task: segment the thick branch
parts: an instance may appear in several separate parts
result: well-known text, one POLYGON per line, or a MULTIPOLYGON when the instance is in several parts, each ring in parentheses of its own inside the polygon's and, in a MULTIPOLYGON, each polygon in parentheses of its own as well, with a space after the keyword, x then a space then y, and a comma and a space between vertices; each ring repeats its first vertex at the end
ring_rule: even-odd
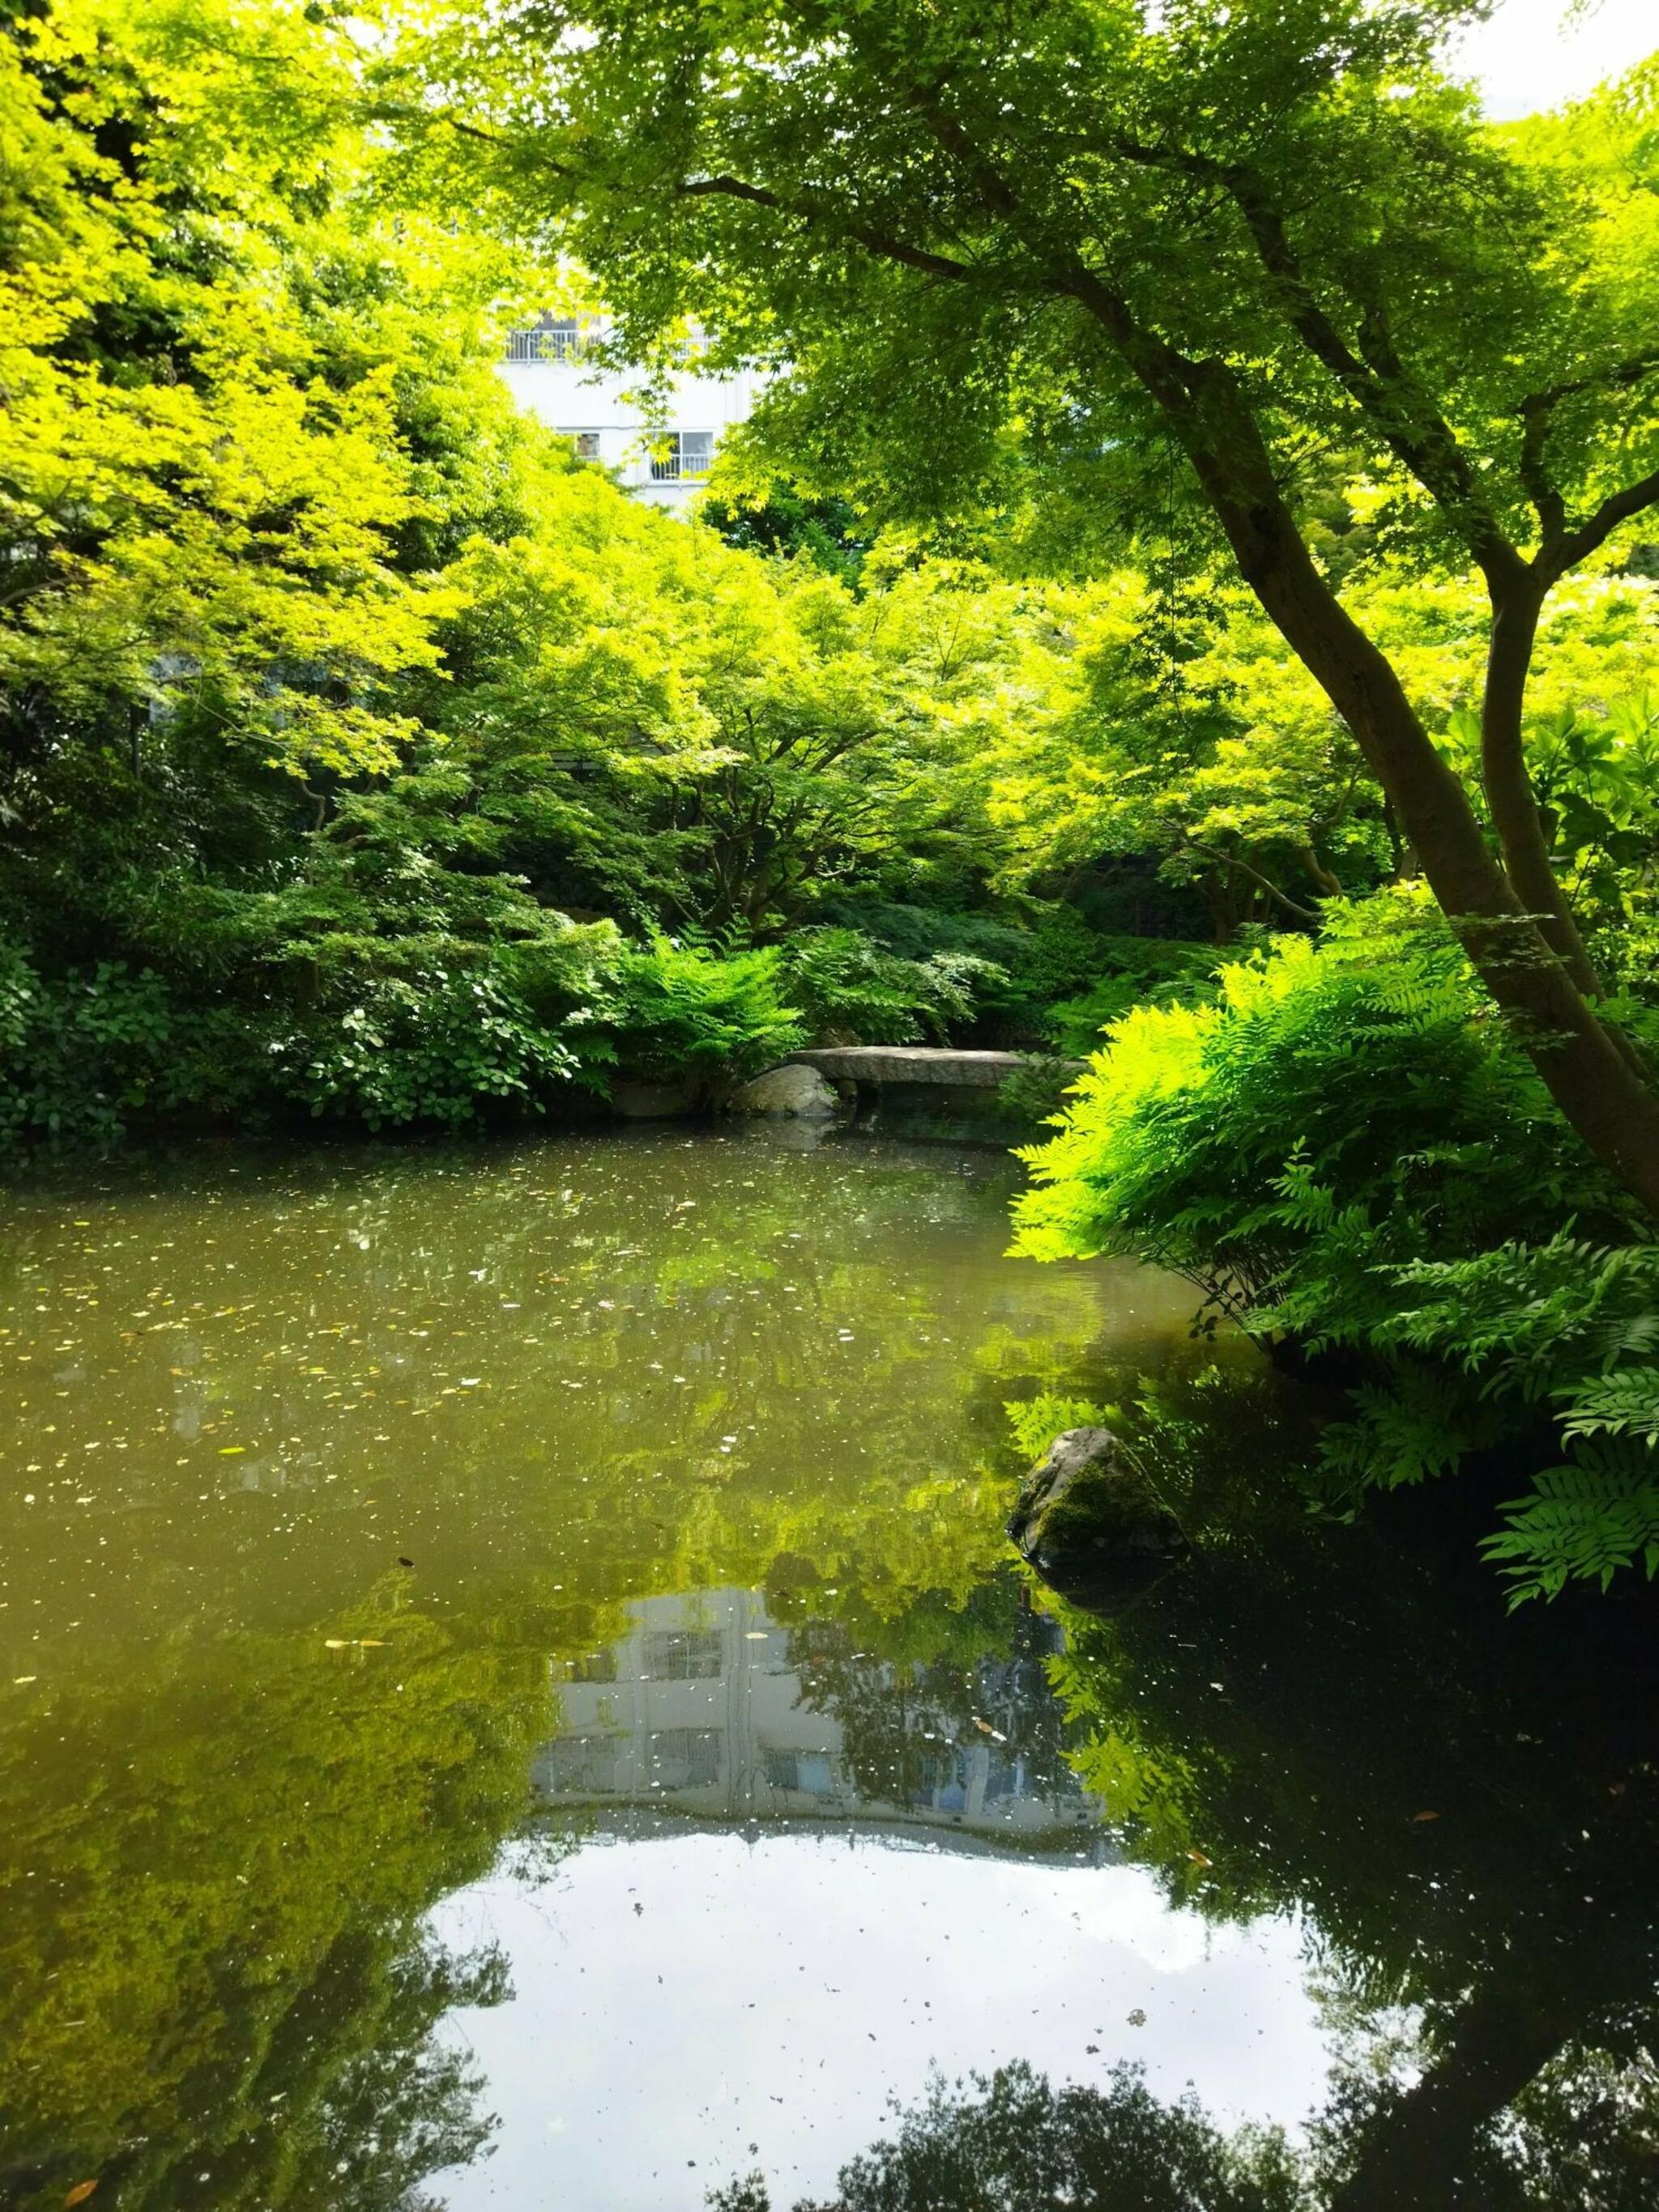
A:
POLYGON ((929 274, 959 281, 972 281, 981 274, 968 264, 922 249, 861 223, 851 212, 815 198, 791 202, 775 192, 738 178, 725 174, 686 181, 676 187, 677 197, 686 198, 723 197, 763 207, 810 223, 830 222, 846 237, 878 256, 929 274))
POLYGON ((1479 489, 1473 468, 1455 434, 1398 355, 1384 308, 1375 301, 1364 308, 1358 355, 1346 343, 1301 270, 1279 216, 1262 200, 1253 180, 1235 171, 1231 185, 1267 271, 1277 281, 1301 341, 1331 372, 1398 458, 1446 511, 1487 575, 1512 576, 1522 564, 1479 489))
POLYGON ((1559 543, 1549 568, 1549 579, 1552 582, 1599 548, 1619 526, 1659 502, 1659 469, 1607 498, 1585 522, 1568 532, 1559 543))
POLYGON ((1267 876, 1235 854, 1218 851, 1189 838, 1183 840, 1185 848, 1224 867, 1236 869, 1261 889, 1295 918, 1308 923, 1316 923, 1319 918, 1317 911, 1294 901, 1267 876))
POLYGON ((1150 148, 1125 143, 1118 148, 1127 157, 1146 165, 1169 167, 1210 181, 1231 198, 1243 217, 1259 258, 1303 343, 1328 371, 1399 459, 1449 513, 1482 568, 1508 575, 1521 568, 1520 556, 1505 537, 1454 430, 1396 351, 1384 309, 1377 301, 1364 303, 1358 350, 1347 342, 1319 299, 1296 253, 1282 216, 1248 167, 1173 149, 1150 148))
POLYGON ((1534 395, 1522 404, 1520 414, 1523 431, 1517 469, 1522 486, 1539 520, 1544 546, 1547 548, 1565 533, 1565 502, 1547 473, 1545 453, 1555 400, 1549 395, 1534 395))
POLYGON ((1547 567, 1555 544, 1567 534, 1565 501, 1547 472, 1546 449, 1556 410, 1564 400, 1595 390, 1612 391, 1629 388, 1659 369, 1659 356, 1643 356, 1626 361, 1604 370, 1559 382, 1522 398, 1516 411, 1523 429, 1518 471, 1522 486, 1538 516, 1545 541, 1540 560, 1547 567))

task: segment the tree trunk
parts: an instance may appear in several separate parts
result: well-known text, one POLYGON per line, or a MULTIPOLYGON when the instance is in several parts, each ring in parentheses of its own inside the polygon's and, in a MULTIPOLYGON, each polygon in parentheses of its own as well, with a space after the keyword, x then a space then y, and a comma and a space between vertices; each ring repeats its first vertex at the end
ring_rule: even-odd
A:
POLYGON ((1489 848, 1462 781, 1429 739, 1390 662, 1355 622, 1318 569, 1280 495, 1255 424, 1224 368, 1201 368, 1178 423, 1203 488, 1227 535, 1244 578, 1268 615, 1347 724, 1395 811, 1435 896, 1561 1112, 1597 1158, 1653 1216, 1659 1218, 1659 1099, 1608 1032, 1489 848))
POLYGON ((1531 2082, 1560 2048, 1576 2019, 1536 2018, 1522 2014, 1511 2002, 1488 1996, 1475 2001, 1463 2015, 1448 2047, 1429 2067, 1417 2084, 1377 2121, 1351 2176, 1332 2193, 1329 2212, 1433 2212, 1468 2203, 1468 2169, 1477 2135, 1531 2082))
POLYGON ((1340 897, 1343 888, 1340 880, 1321 859, 1313 842, 1310 841, 1297 847, 1297 854, 1304 866, 1322 896, 1340 897))
POLYGON ((1592 998, 1601 995, 1601 985, 1551 863, 1549 846, 1524 757, 1522 712, 1544 593, 1530 587, 1510 586, 1494 597, 1481 718, 1481 777, 1490 813, 1510 883, 1525 908, 1538 918, 1544 938, 1562 960, 1577 989, 1592 998))
POLYGON ((1437 899, 1559 1108, 1593 1153, 1656 1218, 1659 1218, 1659 1100, 1600 1020, 1565 963, 1489 850, 1462 785, 1427 738, 1391 667, 1331 595, 1297 539, 1294 548, 1308 574, 1297 577, 1294 556, 1253 579, 1263 604, 1343 714, 1394 804, 1437 899))

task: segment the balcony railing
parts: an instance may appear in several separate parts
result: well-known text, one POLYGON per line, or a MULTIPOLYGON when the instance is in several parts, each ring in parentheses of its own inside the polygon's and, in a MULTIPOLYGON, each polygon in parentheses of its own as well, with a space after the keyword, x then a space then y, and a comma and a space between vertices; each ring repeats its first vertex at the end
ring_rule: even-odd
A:
MULTIPOLYGON (((508 362, 565 361, 586 358, 595 350, 602 331, 566 319, 544 322, 507 334, 505 357, 508 362)), ((701 359, 702 349, 696 339, 683 337, 673 342, 668 349, 669 358, 679 368, 691 368, 701 359)))
POLYGON ((714 434, 709 432, 670 433, 653 451, 650 459, 650 472, 653 482, 696 481, 708 477, 714 459, 714 434))
POLYGON ((588 356, 593 349, 593 335, 573 322, 556 322, 513 331, 507 334, 505 359, 510 362, 564 362, 580 360, 588 356))

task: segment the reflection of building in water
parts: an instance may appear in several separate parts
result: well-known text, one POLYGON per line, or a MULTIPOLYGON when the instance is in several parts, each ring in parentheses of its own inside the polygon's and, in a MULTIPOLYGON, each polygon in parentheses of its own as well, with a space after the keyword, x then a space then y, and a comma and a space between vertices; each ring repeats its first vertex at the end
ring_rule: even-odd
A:
POLYGON ((1037 1660, 984 1662, 968 1680, 966 1723, 945 1717, 917 1669, 870 1661, 860 1676, 865 1711, 874 1691, 905 1749, 887 1768, 896 1785, 890 1798, 860 1787, 848 1727, 860 1725, 835 1709, 814 1710, 803 1678, 815 1639, 843 1633, 826 1623, 793 1632, 773 1622, 758 1592, 723 1589, 691 1596, 650 1599, 633 1606, 633 1632, 614 1646, 557 1669, 564 1731, 538 1754, 533 1781, 544 1800, 564 1805, 646 1807, 715 1821, 813 1821, 954 1832, 1036 1849, 1094 1845, 1099 1810, 1059 1761, 1028 1757, 1014 1715, 1032 1707, 1034 1677, 1051 1718, 1054 1706, 1037 1660))

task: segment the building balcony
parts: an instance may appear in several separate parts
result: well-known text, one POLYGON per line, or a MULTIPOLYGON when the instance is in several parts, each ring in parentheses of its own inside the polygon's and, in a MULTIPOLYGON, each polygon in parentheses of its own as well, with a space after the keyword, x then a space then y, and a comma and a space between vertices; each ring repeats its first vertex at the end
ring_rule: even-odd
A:
POLYGON ((596 334, 570 319, 543 319, 535 325, 507 333, 504 359, 514 363, 575 362, 588 357, 592 350, 596 334))

